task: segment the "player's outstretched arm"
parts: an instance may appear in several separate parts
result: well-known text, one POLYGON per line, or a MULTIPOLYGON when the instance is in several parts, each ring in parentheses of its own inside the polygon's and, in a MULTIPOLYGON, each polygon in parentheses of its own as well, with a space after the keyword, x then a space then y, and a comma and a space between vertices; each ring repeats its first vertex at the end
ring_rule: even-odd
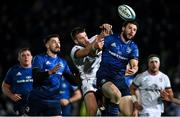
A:
POLYGON ((134 59, 132 59, 129 61, 129 65, 128 63, 125 73, 126 76, 130 75, 134 75, 138 70, 138 60, 134 59))
POLYGON ((161 97, 163 100, 171 102, 176 104, 180 104, 180 99, 178 99, 171 95, 166 91, 164 90, 162 90, 160 91, 161 97))

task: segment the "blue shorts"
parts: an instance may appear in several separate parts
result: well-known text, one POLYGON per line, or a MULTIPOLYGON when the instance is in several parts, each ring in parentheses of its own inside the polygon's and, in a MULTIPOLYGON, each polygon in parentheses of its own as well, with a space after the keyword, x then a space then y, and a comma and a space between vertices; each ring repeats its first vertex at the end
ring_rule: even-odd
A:
POLYGON ((73 109, 72 111, 73 108, 71 104, 70 104, 66 106, 62 106, 62 116, 72 116, 73 109))
POLYGON ((24 110, 26 105, 27 105, 28 99, 28 95, 21 95, 21 97, 22 99, 16 102, 13 102, 14 106, 13 108, 16 113, 16 115, 20 116, 24 114, 24 110))
POLYGON ((130 90, 125 80, 124 76, 121 76, 117 74, 113 73, 110 73, 112 72, 107 70, 107 69, 100 70, 100 68, 97 72, 96 76, 97 78, 97 85, 98 89, 102 90, 101 89, 102 85, 107 82, 109 81, 113 83, 120 91, 123 97, 124 96, 130 95, 130 90))
POLYGON ((61 115, 62 112, 61 107, 59 103, 59 101, 53 101, 49 102, 51 101, 45 102, 44 100, 36 99, 29 98, 28 104, 27 105, 25 109, 25 113, 29 116, 52 116, 61 115))
POLYGON ((132 83, 134 78, 134 76, 126 76, 125 79, 126 83, 128 86, 129 88, 132 83))

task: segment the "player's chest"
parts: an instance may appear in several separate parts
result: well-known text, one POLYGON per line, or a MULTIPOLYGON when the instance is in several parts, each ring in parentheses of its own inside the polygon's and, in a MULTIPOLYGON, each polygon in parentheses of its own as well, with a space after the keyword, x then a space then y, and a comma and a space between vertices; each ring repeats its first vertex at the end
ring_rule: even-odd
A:
POLYGON ((19 83, 32 82, 33 81, 32 76, 32 71, 26 71, 28 70, 24 71, 16 71, 14 74, 14 80, 13 78, 14 82, 19 83))
POLYGON ((57 60, 47 60, 43 66, 46 72, 47 71, 53 69, 55 66, 59 64, 60 66, 60 67, 59 71, 63 71, 65 67, 65 63, 64 65, 63 61, 57 60))
POLYGON ((144 77, 144 78, 141 83, 142 86, 144 87, 148 87, 157 88, 164 87, 165 83, 162 77, 144 77))
POLYGON ((120 55, 127 55, 131 53, 132 52, 132 48, 127 44, 123 44, 119 42, 112 42, 110 45, 110 51, 111 51, 120 55))

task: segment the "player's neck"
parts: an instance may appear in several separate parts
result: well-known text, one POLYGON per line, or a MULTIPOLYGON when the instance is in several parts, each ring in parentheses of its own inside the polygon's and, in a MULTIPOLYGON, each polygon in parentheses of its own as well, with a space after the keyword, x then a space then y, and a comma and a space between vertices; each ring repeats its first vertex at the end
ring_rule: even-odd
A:
POLYGON ((20 63, 20 65, 24 68, 31 68, 33 66, 30 64, 24 64, 20 63))
POLYGON ((57 57, 57 54, 50 52, 52 51, 47 51, 47 54, 52 57, 54 58, 57 57))
POLYGON ((127 44, 129 41, 129 40, 124 37, 122 33, 120 35, 122 41, 127 44))
POLYGON ((148 70, 149 74, 153 75, 154 76, 158 74, 160 72, 158 71, 154 71, 148 70))

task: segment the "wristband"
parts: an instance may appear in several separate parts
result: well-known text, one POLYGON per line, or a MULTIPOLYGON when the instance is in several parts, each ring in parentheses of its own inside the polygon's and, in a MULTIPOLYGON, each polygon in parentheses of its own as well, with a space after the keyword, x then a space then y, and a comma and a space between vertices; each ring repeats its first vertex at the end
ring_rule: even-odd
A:
POLYGON ((70 105, 71 103, 70 98, 68 99, 69 103, 70 105))

